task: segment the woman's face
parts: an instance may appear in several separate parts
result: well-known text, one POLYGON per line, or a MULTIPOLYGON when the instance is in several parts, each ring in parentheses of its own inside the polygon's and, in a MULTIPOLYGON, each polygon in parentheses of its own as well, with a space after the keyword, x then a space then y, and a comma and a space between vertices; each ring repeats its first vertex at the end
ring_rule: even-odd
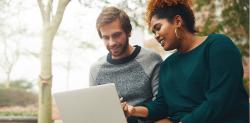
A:
POLYGON ((179 41, 176 36, 175 34, 175 30, 176 26, 175 27, 174 23, 170 23, 167 19, 163 18, 164 19, 160 19, 156 16, 153 16, 150 23, 150 30, 155 34, 155 38, 161 45, 166 51, 176 49, 178 47, 179 41))

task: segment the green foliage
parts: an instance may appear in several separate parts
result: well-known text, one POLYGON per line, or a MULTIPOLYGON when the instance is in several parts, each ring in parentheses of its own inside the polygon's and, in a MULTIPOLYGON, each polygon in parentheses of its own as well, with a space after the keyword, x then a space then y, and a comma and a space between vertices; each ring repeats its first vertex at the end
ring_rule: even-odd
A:
POLYGON ((222 33, 227 35, 232 38, 235 43, 241 51, 242 55, 248 57, 249 55, 249 1, 247 0, 217 0, 213 1, 207 0, 196 0, 194 4, 196 5, 195 10, 194 8, 195 13, 202 13, 207 12, 209 13, 208 17, 202 17, 203 21, 201 22, 206 22, 198 29, 201 29, 199 33, 203 35, 206 35, 210 33, 222 33), (207 9, 202 9, 202 8, 206 8, 207 9))
MULTIPOLYGON (((146 2, 146 0, 119 0, 119 2, 117 1, 115 1, 117 6, 125 11, 129 15, 130 19, 131 22, 134 27, 139 27, 143 29, 147 29, 146 28, 144 21, 144 17, 146 2)), ((81 3, 84 7, 94 8, 97 7, 102 9, 105 6, 112 4, 114 4, 114 1, 112 0, 103 0, 96 2, 92 0, 78 0, 80 4, 81 3)))
POLYGON ((222 22, 224 26, 225 24, 226 31, 224 31, 225 33, 231 36, 236 40, 235 42, 240 49, 243 56, 249 56, 249 1, 247 0, 224 0, 224 4, 228 2, 231 3, 227 5, 223 11, 222 14, 223 21, 222 22))
MULTIPOLYGON (((194 14, 200 13, 204 13, 208 12, 209 13, 207 17, 202 16, 200 22, 204 22, 199 29, 199 35, 207 35, 211 33, 220 33, 225 34, 232 38, 235 43, 241 51, 243 56, 249 56, 249 4, 248 0, 193 0, 194 6, 194 14)), ((134 26, 139 27, 143 29, 147 29, 144 22, 144 14, 145 10, 146 2, 145 0, 120 0, 117 4, 120 8, 124 9, 128 14, 134 26)), ((96 6, 96 3, 89 0, 86 1, 82 0, 78 0, 82 3, 88 3, 87 6, 90 7, 96 6)), ((112 2, 109 0, 99 1, 99 7, 103 7, 112 2)))
POLYGON ((196 2, 197 6, 197 10, 201 10, 202 7, 208 5, 210 3, 209 0, 197 0, 196 2))
POLYGON ((31 82, 27 82, 26 80, 16 80, 10 83, 10 85, 11 89, 12 88, 24 90, 28 90, 32 89, 33 86, 31 82))
POLYGON ((1 88, 0 91, 0 107, 3 106, 25 106, 33 104, 36 104, 37 102, 37 95, 31 92, 26 92, 25 90, 15 89, 5 89, 1 88))
POLYGON ((226 6, 222 13, 223 21, 229 27, 227 27, 232 29, 241 27, 245 30, 243 31, 248 34, 249 32, 249 21, 246 20, 249 20, 249 1, 247 0, 224 0, 223 4, 229 2, 230 4, 226 6))
POLYGON ((249 81, 250 83, 249 78, 244 78, 243 80, 243 84, 249 96, 249 88, 250 90, 249 85, 249 81))
MULTIPOLYGON (((21 80, 15 80, 10 82, 10 88, 18 90, 23 90, 28 91, 32 89, 33 87, 32 83, 27 81, 28 80, 19 79, 21 80)), ((5 88, 4 82, 3 84, 0 84, 0 88, 5 88)))

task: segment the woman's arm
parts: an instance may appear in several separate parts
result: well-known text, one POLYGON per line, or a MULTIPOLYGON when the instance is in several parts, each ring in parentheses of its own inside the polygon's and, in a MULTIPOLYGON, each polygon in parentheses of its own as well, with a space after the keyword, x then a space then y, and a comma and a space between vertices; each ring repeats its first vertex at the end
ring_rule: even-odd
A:
POLYGON ((148 115, 148 109, 146 107, 142 106, 137 106, 135 107, 130 105, 126 102, 124 102, 124 104, 122 105, 124 105, 123 109, 126 116, 128 117, 129 116, 133 116, 146 118, 148 115))

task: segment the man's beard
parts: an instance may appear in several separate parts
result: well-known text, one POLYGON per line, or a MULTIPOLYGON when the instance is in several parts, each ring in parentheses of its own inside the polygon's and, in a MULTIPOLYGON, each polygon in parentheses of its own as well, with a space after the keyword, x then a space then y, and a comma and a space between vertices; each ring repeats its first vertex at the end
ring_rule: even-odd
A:
MULTIPOLYGON (((129 44, 128 37, 127 37, 125 45, 122 46, 121 49, 122 47, 121 52, 118 53, 120 54, 115 55, 115 56, 119 56, 123 54, 125 51, 126 53, 127 48, 128 50, 129 44)), ((108 52, 113 56, 114 56, 114 54, 113 55, 111 51, 108 52)))

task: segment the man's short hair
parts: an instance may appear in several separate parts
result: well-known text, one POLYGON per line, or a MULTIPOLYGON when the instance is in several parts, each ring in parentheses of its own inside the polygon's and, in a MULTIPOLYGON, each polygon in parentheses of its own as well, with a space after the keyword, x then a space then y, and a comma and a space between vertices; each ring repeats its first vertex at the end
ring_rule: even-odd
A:
POLYGON ((96 22, 96 26, 98 33, 101 39, 102 37, 102 35, 100 31, 100 28, 105 25, 108 24, 112 23, 114 20, 119 19, 120 21, 121 26, 124 31, 125 31, 127 35, 128 34, 131 32, 132 28, 129 17, 128 16, 124 11, 113 6, 109 6, 111 7, 107 7, 103 8, 102 12, 99 15, 96 22))

